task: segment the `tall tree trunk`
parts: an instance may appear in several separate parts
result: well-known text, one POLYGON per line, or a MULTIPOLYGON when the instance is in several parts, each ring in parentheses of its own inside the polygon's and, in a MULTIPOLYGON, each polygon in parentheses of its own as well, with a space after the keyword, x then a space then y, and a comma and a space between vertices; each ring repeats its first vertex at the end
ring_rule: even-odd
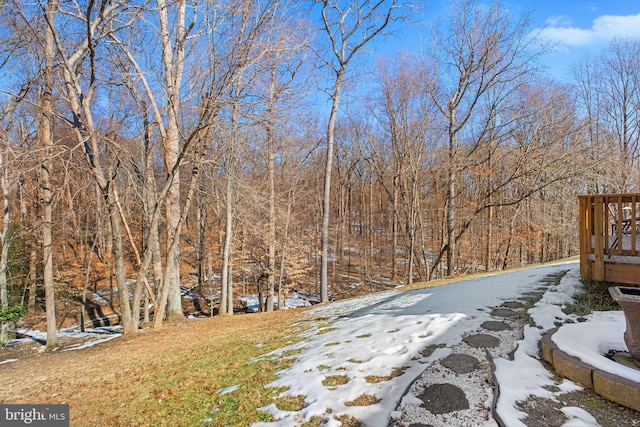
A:
POLYGON ((456 149, 457 145, 455 127, 455 110, 451 109, 449 113, 449 165, 446 202, 447 206, 446 216, 447 244, 446 254, 447 270, 447 276, 449 277, 455 274, 455 258, 456 254, 455 227, 455 213, 456 189, 455 185, 456 177, 456 149))
POLYGON ((37 266, 37 258, 36 247, 32 244, 29 250, 29 258, 27 278, 28 286, 27 312, 33 314, 36 310, 36 300, 37 274, 36 270, 37 266))
MULTIPOLYGON (((180 262, 180 245, 171 245, 174 240, 179 242, 181 236, 176 233, 180 216, 180 175, 177 170, 167 194, 165 204, 166 208, 167 226, 167 249, 165 265, 165 279, 164 286, 168 288, 168 295, 166 313, 167 320, 176 320, 184 317, 182 310, 180 288, 180 274, 179 270, 180 262)), ((168 148, 165 154, 167 166, 167 170, 173 167, 177 159, 178 146, 179 136, 177 127, 172 126, 168 126, 167 133, 167 138, 169 141, 168 148), (172 140, 177 144, 171 144, 172 140)), ((173 110, 170 106, 169 111, 173 110)), ((173 122, 170 118, 169 123, 173 122)))
MULTIPOLYGON (((7 185, 7 176, 6 178, 7 169, 5 162, 4 153, 0 151, 0 189, 2 193, 2 202, 3 212, 2 229, 0 235, 0 311, 8 309, 9 303, 8 299, 7 278, 7 260, 9 245, 9 239, 8 239, 10 220, 9 201, 9 193, 7 185)), ((9 331, 11 327, 11 322, 0 322, 0 348, 8 342, 9 336, 9 331)))
MULTIPOLYGON (((229 307, 229 290, 231 289, 230 268, 233 225, 233 211, 232 207, 233 201, 233 180, 231 171, 227 170, 226 182, 225 201, 226 218, 225 225, 225 236, 223 248, 221 283, 221 290, 219 315, 226 315, 232 313, 233 307, 229 307)), ((230 153, 227 167, 229 170, 232 161, 230 153)))
POLYGON ((392 221, 391 225, 392 231, 392 262, 391 279, 395 280, 397 276, 397 259, 398 237, 398 233, 399 221, 398 217, 399 201, 399 177, 397 172, 393 179, 393 198, 392 221))
MULTIPOLYGON (((176 4, 177 12, 173 22, 175 29, 176 45, 172 47, 167 6, 164 0, 158 0, 158 6, 163 50, 162 57, 164 67, 167 101, 166 137, 164 144, 165 167, 168 174, 177 163, 180 150, 179 120, 178 111, 180 107, 180 88, 183 76, 186 33, 185 23, 186 7, 186 0, 178 0, 176 4)), ((166 197, 167 237, 167 251, 165 265, 165 281, 164 286, 168 288, 168 295, 166 313, 167 319, 176 320, 183 318, 182 306, 180 290, 180 237, 178 233, 180 218, 180 179, 179 168, 176 168, 171 185, 166 197)))
POLYGON ((327 129, 327 147, 324 176, 323 202, 321 236, 321 249, 320 258, 321 262, 320 291, 320 299, 321 303, 325 303, 329 301, 328 294, 328 263, 329 241, 329 227, 331 187, 331 178, 333 159, 335 126, 339 104, 342 79, 344 74, 344 67, 341 67, 336 74, 335 84, 332 96, 332 106, 327 129))
MULTIPOLYGON (((181 227, 185 224, 187 216, 190 210, 191 202, 197 186, 199 174, 205 150, 202 146, 195 150, 194 155, 194 160, 191 171, 191 176, 187 188, 184 205, 181 210, 176 227, 176 235, 180 235, 181 231, 181 227)), ((161 291, 159 300, 154 305, 156 308, 156 314, 154 317, 153 328, 157 329, 161 328, 170 291, 168 286, 163 286, 161 291)), ((145 279, 145 274, 151 260, 150 253, 146 253, 139 271, 134 300, 139 301, 139 297, 141 293, 141 286, 145 279)), ((179 244, 179 240, 173 239, 166 253, 172 253, 179 244)), ((158 215, 154 215, 152 227, 157 227, 158 215)), ((167 284, 169 270, 165 269, 165 275, 164 280, 167 284)))
POLYGON ((233 241, 234 190, 233 185, 236 161, 235 154, 235 149, 238 123, 241 82, 240 76, 234 84, 234 100, 231 113, 230 134, 227 148, 227 159, 225 173, 226 184, 225 193, 225 210, 226 214, 225 231, 225 235, 223 251, 221 282, 222 290, 221 294, 220 315, 233 314, 233 302, 231 262, 232 243, 233 241))
POLYGON ((137 332, 139 318, 132 315, 131 304, 129 296, 129 288, 126 281, 123 244, 121 226, 121 220, 120 215, 112 186, 117 185, 112 181, 106 190, 109 193, 105 195, 111 228, 113 263, 113 269, 118 289, 118 301, 120 309, 121 322, 123 326, 123 329, 126 334, 137 332))
POLYGON ((196 195, 197 199, 196 204, 196 216, 197 238, 197 263, 198 287, 200 294, 202 294, 206 279, 205 257, 206 239, 206 216, 204 206, 203 194, 204 190, 202 181, 199 182, 199 190, 196 195))
POLYGON ((487 210, 487 222, 486 231, 485 254, 485 270, 486 272, 490 271, 491 267, 491 244, 493 237, 493 227, 492 222, 493 212, 493 208, 490 206, 487 210))
POLYGON ((408 246, 409 256, 407 284, 413 285, 414 265, 416 261, 415 253, 417 216, 418 215, 417 208, 417 180, 416 176, 411 177, 410 202, 408 231, 409 233, 409 248, 408 246))
POLYGON ((275 77, 275 68, 274 67, 273 74, 270 86, 270 96, 266 134, 268 151, 267 156, 269 199, 269 210, 268 241, 268 265, 267 292, 266 311, 271 312, 274 308, 275 273, 276 239, 275 180, 275 153, 274 132, 275 121, 274 117, 275 99, 275 90, 273 80, 275 77))
POLYGON ((144 116, 144 148, 143 171, 143 206, 145 215, 143 220, 144 236, 146 236, 145 246, 147 246, 143 252, 148 248, 151 253, 151 257, 153 280, 151 289, 145 289, 144 312, 144 323, 149 322, 149 300, 152 299, 158 301, 159 298, 158 291, 163 288, 163 271, 160 244, 160 236, 158 226, 158 221, 153 221, 153 210, 157 202, 157 188, 153 165, 153 144, 151 140, 151 125, 146 115, 147 108, 143 105, 142 109, 144 116))
POLYGON ((35 239, 34 233, 33 221, 29 214, 27 204, 24 177, 21 173, 19 180, 20 205, 21 219, 21 224, 23 229, 28 237, 25 240, 25 254, 28 254, 27 272, 25 279, 24 286, 27 292, 27 303, 26 305, 28 313, 35 313, 36 275, 36 267, 37 259, 35 239))
POLYGON ((288 233, 291 219, 291 215, 293 202, 293 191, 294 190, 290 189, 288 195, 287 206, 287 210, 283 232, 281 249, 280 260, 280 269, 278 285, 278 307, 280 308, 284 307, 286 297, 283 298, 282 289, 284 281, 285 271, 285 263, 287 251, 288 233))
POLYGON ((328 288, 327 271, 329 236, 329 227, 331 184, 331 179, 334 145, 334 135, 342 84, 347 66, 356 53, 375 37, 380 34, 391 20, 393 12, 397 9, 397 1, 393 0, 389 2, 381 1, 367 2, 353 2, 343 9, 337 2, 320 1, 323 26, 323 30, 329 39, 331 47, 329 51, 333 59, 327 59, 335 78, 331 96, 332 104, 327 130, 327 148, 324 181, 321 240, 321 268, 320 299, 322 303, 328 302, 328 288))
MULTIPOLYGON (((40 169, 40 175, 42 206, 42 217, 43 221, 42 228, 43 258, 43 277, 45 293, 45 302, 47 322, 47 347, 57 346, 56 327, 55 294, 53 275, 52 244, 52 195, 53 191, 50 176, 51 171, 50 150, 53 145, 52 130, 53 115, 52 110, 53 74, 54 48, 54 36, 51 28, 47 26, 45 32, 45 66, 44 75, 45 85, 42 97, 42 105, 41 142, 43 149, 43 158, 40 169)), ((58 7, 58 0, 50 0, 45 11, 48 22, 52 23, 58 7)))
POLYGON ((268 156, 269 204, 268 258, 267 298, 266 307, 267 312, 273 311, 274 307, 275 273, 276 240, 275 195, 275 173, 274 168, 275 158, 275 154, 272 148, 270 148, 268 156))

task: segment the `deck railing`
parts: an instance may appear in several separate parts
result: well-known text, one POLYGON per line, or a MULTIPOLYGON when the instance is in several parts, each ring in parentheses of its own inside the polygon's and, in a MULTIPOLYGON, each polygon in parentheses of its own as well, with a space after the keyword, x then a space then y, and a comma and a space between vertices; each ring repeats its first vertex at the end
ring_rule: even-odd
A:
POLYGON ((628 193, 624 194, 604 194, 579 196, 579 208, 580 270, 583 277, 596 280, 640 285, 640 210, 640 193, 628 193))

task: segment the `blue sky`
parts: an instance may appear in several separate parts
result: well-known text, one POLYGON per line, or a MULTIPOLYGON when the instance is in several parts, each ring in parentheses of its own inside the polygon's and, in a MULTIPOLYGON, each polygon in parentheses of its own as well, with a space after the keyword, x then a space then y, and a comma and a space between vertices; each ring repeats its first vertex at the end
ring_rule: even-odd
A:
POLYGON ((614 37, 621 37, 640 38, 640 0, 602 0, 594 1, 572 0, 551 0, 522 2, 533 10, 534 25, 542 31, 542 37, 555 44, 555 53, 547 55, 545 62, 552 76, 559 79, 568 79, 567 75, 572 64, 581 59, 586 54, 598 54, 608 43, 614 37))
MULTIPOLYGON (((528 10, 532 13, 532 30, 541 32, 541 37, 553 44, 555 52, 547 55, 543 58, 543 64, 547 67, 549 75, 557 80, 570 81, 570 67, 587 54, 597 55, 613 37, 640 37, 640 0, 598 0, 594 1, 576 0, 502 0, 502 5, 517 17, 528 10)), ((401 30, 394 36, 384 42, 390 50, 403 49, 415 52, 419 51, 422 38, 428 38, 428 30, 416 28, 407 28, 401 30)), ((425 7, 419 18, 426 22, 432 22, 435 18, 446 15, 449 1, 445 0, 422 0, 425 7)))

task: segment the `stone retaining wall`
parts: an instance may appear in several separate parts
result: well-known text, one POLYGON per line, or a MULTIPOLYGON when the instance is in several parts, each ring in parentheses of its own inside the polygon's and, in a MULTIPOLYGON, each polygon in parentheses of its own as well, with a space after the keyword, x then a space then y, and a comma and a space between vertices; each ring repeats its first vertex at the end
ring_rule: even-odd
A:
POLYGON ((545 361, 552 365, 556 373, 581 385, 592 390, 603 397, 609 400, 640 412, 640 383, 635 382, 603 371, 589 365, 574 357, 567 354, 558 348, 551 338, 558 328, 546 332, 541 340, 542 355, 545 361))

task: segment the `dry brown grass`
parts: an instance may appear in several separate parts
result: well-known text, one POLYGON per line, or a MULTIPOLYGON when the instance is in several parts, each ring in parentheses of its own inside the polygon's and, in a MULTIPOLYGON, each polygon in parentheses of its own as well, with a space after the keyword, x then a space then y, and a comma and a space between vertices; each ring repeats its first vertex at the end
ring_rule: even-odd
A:
POLYGON ((225 425, 224 417, 240 416, 228 425, 244 424, 243 419, 257 421, 264 415, 257 412, 256 408, 276 399, 264 385, 276 378, 277 371, 284 368, 294 359, 267 360, 256 364, 251 360, 273 349, 283 347, 294 331, 291 324, 301 310, 284 310, 271 313, 191 320, 168 326, 160 331, 150 330, 128 337, 123 337, 82 350, 71 351, 39 352, 17 348, 0 349, 0 360, 13 358, 12 352, 16 352, 18 362, 0 364, 0 375, 3 385, 0 389, 0 403, 70 403, 72 426, 113 425, 191 425, 206 417, 213 417, 215 421, 208 425, 225 425), (243 385, 238 392, 221 395, 219 390, 237 384, 243 385))
POLYGON ((373 405, 379 402, 379 399, 372 395, 364 394, 363 394, 351 401, 345 402, 345 406, 368 406, 373 405))
POLYGON ((392 379, 400 376, 403 375, 407 368, 403 367, 404 368, 393 368, 391 374, 386 376, 380 376, 370 375, 365 377, 365 381, 368 383, 377 383, 385 381, 388 381, 392 379))
POLYGON ((326 377, 322 380, 322 384, 327 387, 334 387, 340 385, 346 384, 349 380, 349 378, 345 375, 331 375, 326 377))

